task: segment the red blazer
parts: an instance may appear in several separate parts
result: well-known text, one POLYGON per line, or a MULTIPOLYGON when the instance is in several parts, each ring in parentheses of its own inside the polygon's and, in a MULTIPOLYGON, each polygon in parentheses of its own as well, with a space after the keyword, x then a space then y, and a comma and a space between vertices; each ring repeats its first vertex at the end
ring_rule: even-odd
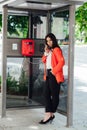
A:
MULTIPOLYGON (((53 75, 55 76, 58 83, 60 82, 64 82, 63 68, 63 67, 65 63, 64 56, 63 58, 62 50, 59 48, 57 47, 53 49, 52 52, 51 60, 52 70, 53 75)), ((42 58, 42 62, 45 64, 45 68, 46 70, 46 66, 45 62, 46 64, 46 60, 47 56, 43 55, 42 58)), ((46 80, 46 72, 44 69, 44 80, 46 80)))

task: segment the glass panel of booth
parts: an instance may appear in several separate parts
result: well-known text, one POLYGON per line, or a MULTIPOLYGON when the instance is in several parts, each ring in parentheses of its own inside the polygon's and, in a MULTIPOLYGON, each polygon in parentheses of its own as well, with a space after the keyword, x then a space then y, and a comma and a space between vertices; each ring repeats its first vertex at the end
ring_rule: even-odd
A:
POLYGON ((16 57, 10 58, 8 56, 7 61, 7 96, 7 100, 6 104, 7 108, 12 107, 35 107, 42 106, 43 102, 43 98, 42 93, 44 84, 43 75, 43 66, 40 57, 36 58, 32 58, 26 57, 28 58, 22 58, 18 57, 17 59, 16 57))
POLYGON ((29 23, 29 16, 25 15, 15 14, 16 15, 12 14, 10 14, 8 15, 8 19, 7 24, 8 22, 7 29, 7 33, 8 31, 7 35, 8 37, 13 38, 27 38, 28 37, 29 23))
POLYGON ((68 51, 69 47, 68 49, 69 45, 69 10, 59 11, 60 10, 56 11, 58 10, 54 11, 51 13, 51 32, 54 33, 58 41, 58 42, 60 45, 62 49, 65 60, 64 73, 65 79, 64 83, 61 84, 60 99, 58 110, 60 112, 66 115, 67 111, 67 98, 68 82, 68 51))
POLYGON ((55 11, 51 13, 51 29, 52 33, 54 33, 58 40, 59 45, 60 44, 64 44, 63 45, 69 44, 69 10, 65 10, 63 11, 55 11))
POLYGON ((24 102, 24 98, 26 100, 28 93, 27 95, 28 91, 28 83, 29 81, 27 76, 28 74, 28 65, 27 61, 25 65, 24 58, 19 58, 13 57, 15 58, 7 58, 7 77, 6 81, 7 93, 6 92, 7 96, 6 94, 7 99, 6 104, 7 102, 6 106, 9 107, 13 107, 22 106, 27 103, 24 102))

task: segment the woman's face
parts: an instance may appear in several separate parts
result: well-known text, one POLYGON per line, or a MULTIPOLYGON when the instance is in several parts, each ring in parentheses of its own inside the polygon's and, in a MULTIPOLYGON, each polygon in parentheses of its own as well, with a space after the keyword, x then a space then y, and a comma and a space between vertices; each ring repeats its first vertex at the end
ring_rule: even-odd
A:
POLYGON ((46 40, 47 43, 51 48, 53 44, 53 42, 50 37, 47 37, 46 40))

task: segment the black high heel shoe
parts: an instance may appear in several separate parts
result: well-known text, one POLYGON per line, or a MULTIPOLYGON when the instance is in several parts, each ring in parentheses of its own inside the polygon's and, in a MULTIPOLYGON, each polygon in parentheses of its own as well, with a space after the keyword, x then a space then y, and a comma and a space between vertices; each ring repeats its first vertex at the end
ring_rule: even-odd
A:
POLYGON ((47 124, 49 121, 51 124, 52 117, 49 118, 49 119, 45 121, 43 120, 42 120, 38 123, 43 124, 47 124))
POLYGON ((47 120, 46 121, 42 120, 38 123, 43 124, 52 123, 52 122, 55 117, 54 115, 52 116, 47 120))

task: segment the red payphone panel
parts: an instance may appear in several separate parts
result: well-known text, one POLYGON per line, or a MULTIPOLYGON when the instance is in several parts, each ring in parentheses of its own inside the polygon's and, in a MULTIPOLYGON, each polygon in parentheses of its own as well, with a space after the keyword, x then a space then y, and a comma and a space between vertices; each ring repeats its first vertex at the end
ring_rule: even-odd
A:
POLYGON ((27 56, 33 56, 34 54, 34 40, 30 39, 23 39, 22 42, 22 55, 27 56))

